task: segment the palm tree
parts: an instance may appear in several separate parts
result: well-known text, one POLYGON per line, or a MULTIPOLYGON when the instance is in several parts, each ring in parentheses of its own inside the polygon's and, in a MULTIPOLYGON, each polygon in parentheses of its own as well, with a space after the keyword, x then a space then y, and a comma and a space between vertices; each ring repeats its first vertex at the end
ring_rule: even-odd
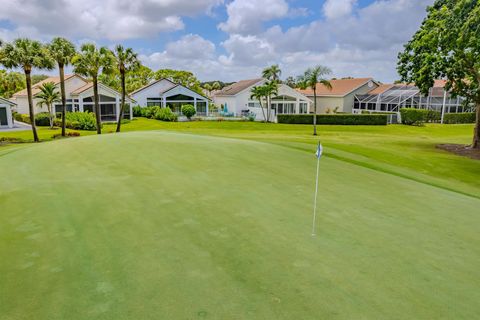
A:
POLYGON ((264 69, 262 73, 262 77, 268 80, 272 81, 279 82, 281 71, 278 64, 274 65, 273 65, 264 69))
POLYGON ((314 130, 313 135, 317 135, 316 125, 317 105, 317 95, 316 97, 317 84, 322 84, 330 90, 332 87, 330 81, 329 81, 323 77, 331 73, 331 71, 329 68, 322 66, 315 66, 317 67, 307 69, 304 74, 298 78, 298 87, 304 90, 308 88, 312 88, 314 95, 314 111, 313 122, 314 130))
POLYGON ((262 102, 263 99, 266 98, 266 87, 263 85, 259 86, 254 86, 251 90, 251 94, 250 99, 254 100, 254 99, 259 101, 260 107, 261 108, 264 120, 267 121, 264 110, 262 102))
POLYGON ((66 136, 66 95, 65 88, 64 67, 69 65, 71 60, 76 52, 75 46, 68 40, 60 37, 55 37, 51 42, 48 47, 51 57, 57 62, 59 70, 60 82, 61 95, 62 109, 62 136, 66 136))
POLYGON ((10 43, 5 44, 0 51, 0 64, 4 65, 7 68, 19 68, 23 69, 25 76, 29 107, 29 112, 34 141, 38 142, 39 138, 36 130, 34 112, 33 100, 32 93, 31 72, 33 68, 44 69, 52 69, 54 64, 53 60, 50 56, 47 48, 38 41, 32 40, 25 38, 19 38, 10 43))
POLYGON ((118 116, 116 132, 120 132, 121 128, 121 122, 123 118, 124 114, 125 105, 126 89, 125 78, 126 80, 126 73, 140 69, 141 64, 136 53, 130 48, 125 49, 122 45, 117 45, 113 54, 115 59, 116 68, 117 68, 120 74, 121 82, 121 90, 122 94, 121 103, 120 113, 118 116))
POLYGON ((272 80, 270 81, 269 81, 264 84, 266 97, 267 101, 267 122, 268 122, 270 118, 271 106, 271 100, 273 96, 277 96, 278 94, 278 81, 276 80, 272 80))
POLYGON ((93 82, 94 100, 94 110, 96 118, 97 128, 97 134, 101 134, 101 113, 99 104, 98 83, 98 77, 100 72, 107 74, 111 73, 114 68, 114 60, 115 58, 110 50, 105 47, 97 48, 95 44, 88 43, 82 45, 79 52, 72 58, 72 63, 74 66, 74 72, 91 78, 93 82))
POLYGON ((53 120, 54 116, 52 111, 52 107, 54 103, 61 101, 60 94, 56 90, 56 84, 52 82, 48 82, 41 85, 39 89, 40 89, 40 93, 37 94, 36 97, 39 101, 38 100, 37 104, 40 108, 44 105, 46 106, 49 114, 50 128, 53 128, 53 120))

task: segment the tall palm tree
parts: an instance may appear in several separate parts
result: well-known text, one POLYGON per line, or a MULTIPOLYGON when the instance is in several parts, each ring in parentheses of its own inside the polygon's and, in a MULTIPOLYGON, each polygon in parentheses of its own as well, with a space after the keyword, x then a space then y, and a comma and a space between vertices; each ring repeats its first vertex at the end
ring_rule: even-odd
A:
POLYGON ((263 85, 259 86, 254 86, 251 90, 251 94, 250 99, 254 100, 258 100, 261 108, 264 120, 267 121, 264 110, 262 102, 263 99, 266 98, 266 93, 265 86, 263 85))
POLYGON ((72 58, 72 63, 74 66, 74 72, 91 78, 93 82, 94 100, 94 110, 96 118, 97 134, 101 134, 101 112, 99 103, 98 84, 98 77, 100 72, 107 74, 111 73, 114 69, 114 62, 115 58, 110 50, 105 47, 97 48, 95 44, 88 43, 82 45, 79 52, 72 58))
POLYGON ((330 81, 323 77, 331 73, 331 71, 329 68, 322 66, 315 66, 317 67, 307 69, 303 75, 298 77, 298 87, 304 90, 308 88, 312 88, 314 95, 314 111, 313 122, 314 130, 313 135, 317 135, 317 130, 316 125, 317 121, 317 97, 316 92, 317 88, 317 84, 322 84, 330 90, 332 87, 330 81))
POLYGON ((46 106, 49 114, 50 128, 53 128, 53 121, 54 115, 52 111, 52 107, 54 103, 61 101, 60 94, 56 90, 56 86, 54 82, 49 82, 41 84, 43 85, 39 88, 41 92, 37 94, 36 97, 38 100, 37 104, 40 108, 44 105, 46 106))
POLYGON ((262 73, 262 77, 267 80, 272 81, 279 82, 281 74, 282 73, 280 68, 278 64, 274 64, 276 65, 273 65, 264 69, 262 73))
POLYGON ((53 60, 50 56, 47 48, 38 41, 32 40, 25 38, 19 38, 10 43, 4 44, 1 50, 0 57, 1 58, 0 63, 7 68, 19 68, 23 69, 25 76, 29 107, 29 112, 34 141, 38 143, 39 139, 36 129, 34 111, 32 92, 31 73, 33 68, 44 69, 52 69, 54 64, 53 60))
POLYGON ((121 103, 120 113, 118 116, 116 132, 120 132, 121 128, 121 123, 124 115, 126 92, 126 86, 125 81, 127 73, 138 70, 140 68, 141 64, 136 53, 130 48, 125 49, 122 45, 117 45, 113 53, 115 59, 115 63, 116 67, 120 74, 121 82, 121 90, 122 94, 121 103))
POLYGON ((69 65, 71 60, 76 52, 75 46, 68 40, 60 37, 55 37, 48 46, 49 51, 51 56, 55 60, 58 65, 60 80, 61 97, 62 107, 62 136, 66 136, 66 97, 65 86, 64 67, 69 65))

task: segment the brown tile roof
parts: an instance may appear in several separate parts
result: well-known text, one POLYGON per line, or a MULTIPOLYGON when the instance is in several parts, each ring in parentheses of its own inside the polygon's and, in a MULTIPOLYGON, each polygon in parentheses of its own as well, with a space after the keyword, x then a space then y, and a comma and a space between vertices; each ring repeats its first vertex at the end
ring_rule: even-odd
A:
POLYGON ((251 86, 263 80, 262 78, 258 78, 256 79, 242 80, 235 83, 224 88, 216 93, 215 92, 215 96, 232 96, 237 94, 251 86))
MULTIPOLYGON (((59 76, 55 76, 53 77, 49 77, 39 82, 32 86, 32 96, 34 96, 38 93, 40 92, 40 87, 45 83, 54 82, 56 85, 60 83, 60 78, 59 76)), ((13 97, 20 96, 27 96, 27 89, 24 89, 14 94, 13 97)), ((67 80, 76 75, 72 74, 71 75, 67 75, 65 76, 65 80, 67 80)))
MULTIPOLYGON (((320 96, 344 96, 350 93, 356 89, 364 85, 370 81, 374 80, 371 78, 355 78, 351 79, 341 79, 329 80, 332 86, 331 90, 319 82, 316 87, 317 95, 320 96)), ((307 96, 312 96, 314 91, 310 88, 304 89, 306 90, 296 89, 301 93, 307 96)))
POLYGON ((375 88, 367 93, 369 94, 376 95, 381 94, 392 88, 395 85, 391 84, 381 84, 376 88, 375 88))
POLYGON ((93 87, 93 82, 88 82, 88 83, 78 88, 71 92, 72 95, 76 95, 81 93, 87 90, 92 87, 93 87))

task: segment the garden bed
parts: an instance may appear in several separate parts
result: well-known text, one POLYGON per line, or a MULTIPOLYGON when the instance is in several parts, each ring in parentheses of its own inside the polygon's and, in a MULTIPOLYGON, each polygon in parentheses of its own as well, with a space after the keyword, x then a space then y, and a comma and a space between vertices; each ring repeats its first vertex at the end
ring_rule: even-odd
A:
POLYGON ((480 160, 480 149, 471 149, 469 145, 451 144, 441 144, 436 146, 438 147, 436 148, 441 149, 447 151, 454 154, 471 158, 476 160, 480 160))

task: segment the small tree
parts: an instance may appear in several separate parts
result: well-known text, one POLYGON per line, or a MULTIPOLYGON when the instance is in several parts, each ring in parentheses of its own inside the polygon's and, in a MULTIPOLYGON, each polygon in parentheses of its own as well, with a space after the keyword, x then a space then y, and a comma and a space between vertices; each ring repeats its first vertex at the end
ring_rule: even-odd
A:
POLYGON ((314 95, 314 109, 313 124, 314 128, 313 135, 317 135, 316 121, 317 119, 316 114, 317 116, 317 97, 316 92, 317 88, 317 84, 321 84, 330 89, 332 88, 331 83, 327 79, 323 78, 326 75, 331 73, 331 70, 329 68, 322 66, 318 66, 316 67, 307 69, 304 74, 298 78, 297 84, 299 88, 304 90, 308 88, 312 88, 314 95))
POLYGON ((182 105, 181 110, 183 115, 187 117, 190 120, 196 113, 195 107, 193 105, 187 104, 186 105, 182 105))
POLYGON ((261 108, 264 120, 267 121, 267 118, 264 111, 264 107, 262 101, 265 97, 266 99, 266 93, 265 86, 254 86, 251 90, 251 94, 250 99, 259 101, 260 108, 261 108))
POLYGON ((420 28, 406 45, 404 51, 399 54, 398 69, 403 81, 415 83, 425 95, 433 87, 435 79, 443 78, 447 79, 445 90, 449 91, 455 96, 462 96, 476 105, 476 123, 471 147, 480 149, 480 18, 480 2, 476 0, 437 0, 428 10, 428 14, 420 28))
MULTIPOLYGON (((56 91, 55 83, 51 82, 47 82, 40 86, 40 93, 37 94, 36 97, 38 100, 37 104, 40 108, 44 105, 46 106, 49 114, 50 128, 53 128, 53 122, 54 116, 52 108, 53 104, 61 101, 59 92, 56 91)), ((65 116, 62 112, 62 116, 65 117, 65 116)))

